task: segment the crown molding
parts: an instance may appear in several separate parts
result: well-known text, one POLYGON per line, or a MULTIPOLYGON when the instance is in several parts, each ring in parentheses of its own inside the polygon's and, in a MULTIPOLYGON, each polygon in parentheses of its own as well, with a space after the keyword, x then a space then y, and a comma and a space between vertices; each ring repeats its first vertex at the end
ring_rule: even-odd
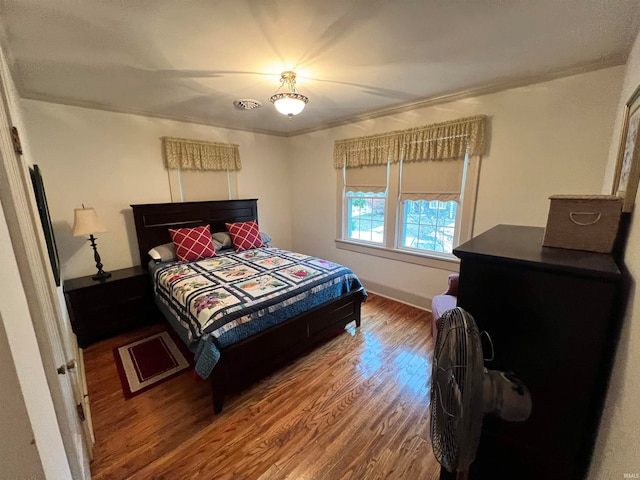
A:
POLYGON ((91 101, 75 100, 38 93, 34 93, 28 92, 19 94, 24 99, 64 105, 125 114, 141 116, 194 124, 213 127, 246 132, 276 136, 286 137, 291 135, 286 133, 263 129, 242 128, 234 126, 211 122, 208 122, 200 118, 176 115, 161 114, 139 109, 113 106, 91 101))
POLYGON ((511 79, 499 80, 488 84, 463 91, 447 94, 387 108, 374 110, 334 121, 324 123, 311 128, 298 130, 284 136, 290 137, 301 135, 373 119, 397 114, 441 104, 495 93, 511 89, 524 87, 599 70, 624 65, 627 60, 628 54, 612 56, 595 61, 585 65, 574 66, 541 74, 525 79, 511 79))

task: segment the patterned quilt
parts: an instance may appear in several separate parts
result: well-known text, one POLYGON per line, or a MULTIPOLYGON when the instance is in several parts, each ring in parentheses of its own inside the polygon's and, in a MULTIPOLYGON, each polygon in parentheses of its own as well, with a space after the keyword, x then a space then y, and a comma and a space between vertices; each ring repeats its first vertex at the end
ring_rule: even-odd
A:
POLYGON ((195 355, 197 372, 203 378, 207 378, 220 358, 220 349, 239 341, 292 317, 361 287, 361 282, 352 271, 347 268, 329 261, 280 249, 267 247, 237 253, 232 250, 219 252, 217 257, 186 263, 170 262, 158 263, 152 267, 151 273, 157 304, 195 355))

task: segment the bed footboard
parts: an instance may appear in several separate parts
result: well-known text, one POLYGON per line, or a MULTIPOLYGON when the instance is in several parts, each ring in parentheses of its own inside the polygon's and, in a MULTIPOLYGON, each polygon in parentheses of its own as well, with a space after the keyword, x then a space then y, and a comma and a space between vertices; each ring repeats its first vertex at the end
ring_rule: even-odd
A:
POLYGON ((222 411, 224 396, 245 387, 271 373, 279 366, 295 358, 321 341, 330 337, 348 324, 354 321, 358 328, 361 323, 361 305, 365 297, 364 290, 361 288, 342 296, 331 302, 324 304, 238 343, 222 349, 220 359, 210 376, 211 381, 214 413, 218 414, 222 411))

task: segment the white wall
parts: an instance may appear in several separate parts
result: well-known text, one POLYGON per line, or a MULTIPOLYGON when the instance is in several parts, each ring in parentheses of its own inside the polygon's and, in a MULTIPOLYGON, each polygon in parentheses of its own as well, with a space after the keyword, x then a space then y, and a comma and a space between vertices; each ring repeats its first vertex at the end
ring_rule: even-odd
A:
POLYGON ((289 179, 286 138, 271 136, 119 113, 115 113, 29 100, 23 100, 28 139, 31 145, 33 162, 41 167, 61 262, 63 279, 96 273, 95 264, 88 240, 71 236, 74 209, 82 205, 94 207, 109 232, 96 235, 99 252, 106 271, 140 264, 132 213, 129 204, 171 202, 167 169, 163 165, 160 137, 170 136, 239 144, 242 168, 238 175, 239 198, 258 198, 260 228, 272 236, 274 244, 286 249, 291 247, 289 179))
POLYGON ((130 204, 170 201, 168 178, 162 161, 159 137, 166 135, 238 143, 244 168, 238 175, 239 197, 259 197, 260 226, 274 238, 274 244, 339 261, 352 268, 365 280, 427 299, 443 290, 449 272, 335 249, 336 173, 332 166, 333 140, 412 127, 480 113, 491 116, 490 148, 482 163, 475 234, 501 223, 544 225, 548 209, 548 196, 555 193, 594 193, 601 189, 623 70, 621 66, 530 86, 411 111, 290 138, 285 138, 28 100, 22 100, 33 161, 41 165, 65 279, 94 273, 95 268, 88 242, 71 236, 74 209, 83 204, 95 207, 109 231, 98 235, 98 247, 107 271, 139 263, 130 204))
POLYGON ((332 166, 333 140, 402 129, 484 113, 490 117, 489 152, 482 160, 474 234, 478 234, 500 223, 545 226, 549 205, 548 196, 554 194, 600 193, 617 107, 624 67, 615 67, 534 85, 424 108, 298 136, 291 139, 293 244, 295 250, 320 256, 345 264, 367 281, 429 299, 444 290, 449 271, 410 264, 336 249, 336 173, 332 166))
MULTIPOLYGON (((589 478, 593 480, 624 478, 624 473, 640 475, 640 411, 638 407, 640 400, 640 298, 636 293, 637 282, 640 278, 640 227, 638 210, 640 206, 636 197, 635 211, 632 215, 632 222, 624 262, 634 280, 624 319, 608 392, 590 472, 589 478)), ((628 61, 619 105, 615 131, 612 137, 607 173, 603 187, 603 193, 610 193, 617 156, 624 105, 640 83, 640 35, 636 40, 628 61)))

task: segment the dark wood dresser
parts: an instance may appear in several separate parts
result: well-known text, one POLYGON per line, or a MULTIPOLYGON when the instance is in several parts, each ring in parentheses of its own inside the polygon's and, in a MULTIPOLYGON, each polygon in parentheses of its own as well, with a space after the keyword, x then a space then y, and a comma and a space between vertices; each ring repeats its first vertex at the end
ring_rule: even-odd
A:
POLYGON ((110 272, 112 277, 102 281, 93 280, 91 276, 70 279, 64 281, 64 293, 72 327, 77 337, 79 346, 83 349, 98 341, 138 327, 153 321, 157 318, 148 274, 140 265, 110 272))
MULTIPOLYGON (((469 479, 570 480, 586 477, 595 439, 611 366, 622 304, 621 272, 613 258, 606 254, 542 247, 544 228, 499 225, 455 249, 453 253, 461 259, 458 305, 474 316, 480 330, 490 334, 495 350, 495 360, 486 363, 487 368, 515 372, 526 384, 532 394, 533 410, 529 419, 522 423, 510 423, 488 416, 484 418, 482 436, 476 460, 472 465, 469 479)), ((441 478, 450 478, 444 472, 441 478)))

